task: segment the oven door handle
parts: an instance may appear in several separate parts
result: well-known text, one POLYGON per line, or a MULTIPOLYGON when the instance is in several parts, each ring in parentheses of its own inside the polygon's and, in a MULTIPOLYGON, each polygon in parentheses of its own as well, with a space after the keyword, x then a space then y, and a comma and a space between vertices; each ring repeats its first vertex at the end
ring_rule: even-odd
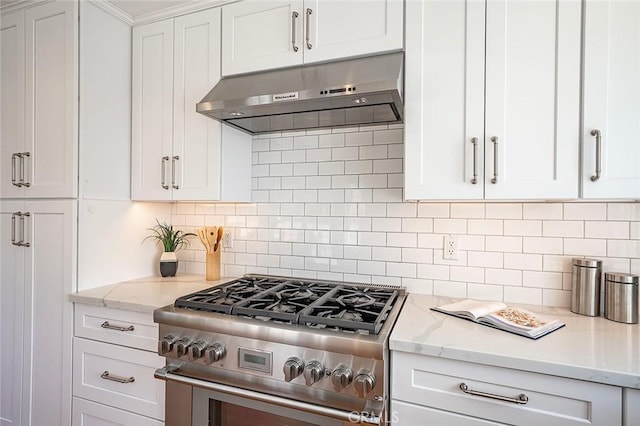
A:
POLYGON ((170 365, 156 370, 154 374, 155 378, 167 381, 172 381, 209 390, 249 399, 300 411, 336 419, 343 421, 348 424, 361 425, 382 425, 382 417, 381 413, 369 412, 352 412, 314 405, 295 400, 280 397, 222 384, 203 380, 181 375, 176 373, 180 368, 176 366, 170 365))

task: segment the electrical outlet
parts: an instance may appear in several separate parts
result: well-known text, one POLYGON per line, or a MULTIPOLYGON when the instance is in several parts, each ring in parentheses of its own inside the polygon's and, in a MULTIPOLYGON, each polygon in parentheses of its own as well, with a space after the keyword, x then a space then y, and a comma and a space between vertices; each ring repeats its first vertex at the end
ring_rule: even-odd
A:
POLYGON ((222 246, 223 248, 232 249, 233 247, 233 237, 231 231, 224 231, 222 239, 222 246))
POLYGON ((458 260, 458 241, 457 236, 448 234, 444 238, 444 244, 443 259, 450 260, 458 260))

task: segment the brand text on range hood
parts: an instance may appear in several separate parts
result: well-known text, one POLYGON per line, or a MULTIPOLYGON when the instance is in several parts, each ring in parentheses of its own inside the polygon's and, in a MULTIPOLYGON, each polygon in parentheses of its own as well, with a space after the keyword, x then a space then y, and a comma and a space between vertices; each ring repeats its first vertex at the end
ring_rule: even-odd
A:
POLYGON ((271 71, 244 75, 225 77, 196 105, 197 112, 232 125, 251 134, 290 130, 349 125, 402 122, 403 113, 402 100, 403 52, 389 54, 271 71))

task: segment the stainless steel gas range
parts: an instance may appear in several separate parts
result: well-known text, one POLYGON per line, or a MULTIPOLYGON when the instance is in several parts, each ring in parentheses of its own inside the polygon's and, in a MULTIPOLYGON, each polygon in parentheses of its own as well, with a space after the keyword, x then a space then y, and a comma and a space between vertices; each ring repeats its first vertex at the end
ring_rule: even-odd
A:
POLYGON ((384 424, 389 402, 389 335, 406 296, 403 288, 259 275, 248 275, 230 282, 178 298, 174 304, 155 310, 154 319, 160 326, 158 352, 167 358, 167 366, 156 371, 155 377, 166 380, 166 425, 224 426, 229 425, 278 426, 384 424))

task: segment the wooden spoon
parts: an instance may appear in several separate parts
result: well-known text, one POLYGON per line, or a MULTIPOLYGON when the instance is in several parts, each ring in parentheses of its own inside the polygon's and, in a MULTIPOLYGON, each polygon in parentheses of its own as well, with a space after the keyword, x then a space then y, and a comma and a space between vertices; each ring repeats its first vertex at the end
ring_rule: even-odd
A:
POLYGON ((218 227, 207 227, 206 230, 206 236, 210 247, 209 248, 208 253, 212 253, 215 251, 216 241, 218 231, 218 227))
POLYGON ((196 229, 196 232, 207 253, 210 252, 211 248, 208 239, 207 240, 206 228, 202 227, 196 229))
POLYGON ((220 247, 221 241, 223 237, 224 229, 222 226, 218 228, 218 229, 216 242, 214 248, 214 252, 216 252, 220 247))

